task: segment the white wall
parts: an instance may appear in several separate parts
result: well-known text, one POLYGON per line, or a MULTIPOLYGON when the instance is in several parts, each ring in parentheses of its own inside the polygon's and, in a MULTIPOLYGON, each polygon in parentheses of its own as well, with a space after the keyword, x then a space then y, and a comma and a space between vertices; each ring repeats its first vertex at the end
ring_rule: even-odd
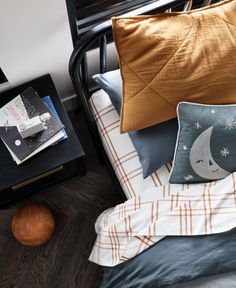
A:
POLYGON ((50 73, 58 90, 59 95, 63 98, 73 95, 73 90, 68 71, 68 61, 73 49, 65 0, 0 0, 0 66, 4 72, 12 87, 44 74, 50 73))
MULTIPOLYGON (((89 76, 99 73, 99 51, 98 49, 94 49, 89 51, 88 51, 87 55, 88 65, 88 70, 89 76)), ((107 69, 109 70, 113 70, 118 68, 118 63, 117 52, 114 42, 107 44, 107 60, 108 58, 107 69)))

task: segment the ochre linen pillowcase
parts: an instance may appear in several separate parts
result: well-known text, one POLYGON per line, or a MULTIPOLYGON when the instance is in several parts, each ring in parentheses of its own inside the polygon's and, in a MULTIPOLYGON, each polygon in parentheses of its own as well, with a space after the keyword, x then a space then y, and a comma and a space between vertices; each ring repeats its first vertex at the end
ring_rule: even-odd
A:
POLYGON ((118 52, 123 84, 123 96, 121 116, 121 132, 141 129, 176 117, 176 107, 179 102, 184 100, 194 102, 213 104, 219 104, 236 103, 236 0, 228 0, 201 9, 180 13, 162 13, 150 16, 124 17, 116 17, 112 19, 114 39, 118 52))

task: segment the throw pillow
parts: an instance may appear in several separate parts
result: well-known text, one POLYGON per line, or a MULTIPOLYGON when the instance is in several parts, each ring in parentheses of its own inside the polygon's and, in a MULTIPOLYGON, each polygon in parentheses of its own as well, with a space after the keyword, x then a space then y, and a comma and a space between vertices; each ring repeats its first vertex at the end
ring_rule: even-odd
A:
POLYGON ((175 152, 172 169, 169 180, 172 183, 206 182, 207 181, 221 179, 227 176, 232 172, 236 170, 236 147, 235 143, 236 139, 236 105, 205 105, 193 103, 181 102, 177 107, 177 112, 179 124, 179 129, 176 144, 175 152))
POLYGON ((121 132, 141 129, 176 117, 176 107, 179 102, 184 101, 212 104, 230 104, 236 102, 236 83, 235 79, 236 67, 236 0, 227 0, 201 9, 178 13, 160 13, 155 15, 130 17, 116 17, 112 19, 114 39, 118 52, 123 84, 123 96, 121 116, 121 132))
MULTIPOLYGON (((146 178, 147 177, 158 169, 164 164, 165 164, 173 159, 175 145, 176 141, 177 133, 178 128, 177 119, 172 119, 172 120, 137 131, 130 132, 129 135, 132 142, 138 154, 139 159, 143 170, 143 177, 146 178)), ((98 74, 93 76, 93 78, 96 82, 109 96, 113 105, 120 115, 122 92, 122 82, 120 74, 120 70, 115 70, 102 74, 98 74)))

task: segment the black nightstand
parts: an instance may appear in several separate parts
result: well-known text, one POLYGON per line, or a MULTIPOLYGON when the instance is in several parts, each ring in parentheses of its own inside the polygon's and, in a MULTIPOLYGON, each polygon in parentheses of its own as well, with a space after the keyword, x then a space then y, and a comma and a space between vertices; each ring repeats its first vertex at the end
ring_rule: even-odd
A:
POLYGON ((39 192, 44 190, 52 185, 78 174, 85 175, 84 157, 83 159, 84 153, 80 143, 76 135, 66 111, 58 95, 50 75, 46 75, 0 94, 0 108, 16 96, 26 88, 32 86, 38 93, 40 97, 49 96, 51 99, 67 132, 68 138, 55 146, 49 147, 25 162, 18 166, 13 160, 7 149, 0 139, 0 209, 19 199, 33 192, 39 192))

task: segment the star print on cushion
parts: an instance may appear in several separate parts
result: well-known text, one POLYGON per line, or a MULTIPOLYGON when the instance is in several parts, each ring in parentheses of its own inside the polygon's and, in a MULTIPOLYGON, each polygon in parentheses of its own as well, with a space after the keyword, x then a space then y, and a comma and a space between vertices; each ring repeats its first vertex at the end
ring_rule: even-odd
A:
POLYGON ((216 180, 224 178, 232 172, 236 171, 236 147, 235 143, 236 135, 236 105, 209 105, 184 102, 180 102, 177 108, 177 113, 179 125, 179 130, 176 145, 173 164, 169 179, 170 183, 183 183, 206 182, 210 180, 216 180))

